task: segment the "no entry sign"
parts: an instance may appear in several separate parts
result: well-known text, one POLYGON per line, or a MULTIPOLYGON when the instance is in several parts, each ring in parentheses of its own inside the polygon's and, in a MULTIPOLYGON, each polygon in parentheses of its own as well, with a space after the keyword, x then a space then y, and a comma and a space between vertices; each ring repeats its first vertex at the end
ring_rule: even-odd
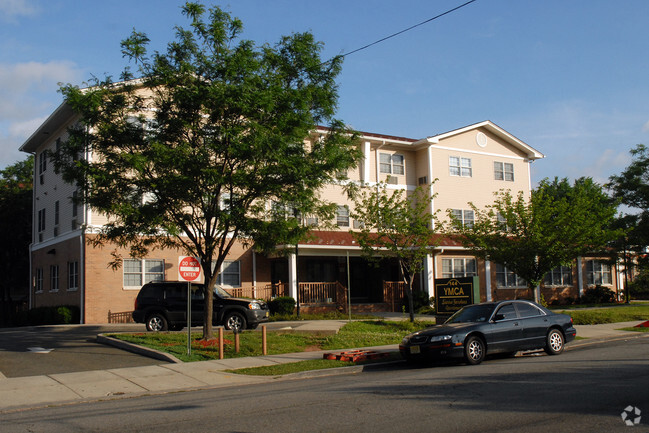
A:
POLYGON ((194 281, 200 277, 201 269, 199 261, 196 258, 187 256, 180 256, 179 259, 179 266, 178 271, 180 280, 187 281, 194 281))

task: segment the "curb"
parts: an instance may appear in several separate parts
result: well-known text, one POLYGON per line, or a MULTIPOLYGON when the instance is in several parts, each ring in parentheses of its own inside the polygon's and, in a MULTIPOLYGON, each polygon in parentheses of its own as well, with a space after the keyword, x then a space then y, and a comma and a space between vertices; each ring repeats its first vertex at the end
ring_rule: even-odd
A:
POLYGON ((124 350, 140 355, 163 361, 182 364, 183 362, 174 356, 168 353, 149 348, 131 343, 108 336, 104 334, 97 334, 97 343, 108 345, 124 350))

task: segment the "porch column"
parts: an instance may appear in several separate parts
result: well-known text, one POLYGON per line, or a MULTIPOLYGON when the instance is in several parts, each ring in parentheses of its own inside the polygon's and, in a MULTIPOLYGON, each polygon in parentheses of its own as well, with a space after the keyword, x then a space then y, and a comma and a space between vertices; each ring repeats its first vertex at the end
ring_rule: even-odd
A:
POLYGON ((427 254, 424 260, 424 267, 422 275, 423 279, 424 290, 427 291, 429 298, 435 296, 434 283, 434 275, 433 268, 434 264, 433 262, 434 258, 434 254, 427 254))
POLYGON ((289 279, 288 284, 289 296, 297 300, 297 258, 295 253, 290 253, 288 256, 288 277, 289 279))
POLYGON ((370 157, 371 149, 370 142, 366 141, 363 145, 363 162, 362 169, 363 167, 362 176, 362 181, 366 183, 370 183, 370 157))
POLYGON ((583 288, 584 286, 583 281, 583 277, 582 258, 578 256, 577 261, 578 281, 578 292, 580 299, 583 295, 583 288))
POLYGON ((486 301, 491 303, 492 299, 491 276, 491 269, 490 264, 491 264, 489 260, 485 260, 485 279, 486 301))

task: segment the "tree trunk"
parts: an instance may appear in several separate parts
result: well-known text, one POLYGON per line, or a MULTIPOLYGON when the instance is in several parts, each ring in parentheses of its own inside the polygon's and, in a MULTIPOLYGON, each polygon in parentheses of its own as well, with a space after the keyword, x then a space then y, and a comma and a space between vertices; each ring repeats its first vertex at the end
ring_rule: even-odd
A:
POLYGON ((408 278, 406 291, 407 291, 408 302, 409 310, 409 314, 410 322, 414 322, 414 306, 413 295, 412 286, 414 279, 414 275, 409 275, 408 278))

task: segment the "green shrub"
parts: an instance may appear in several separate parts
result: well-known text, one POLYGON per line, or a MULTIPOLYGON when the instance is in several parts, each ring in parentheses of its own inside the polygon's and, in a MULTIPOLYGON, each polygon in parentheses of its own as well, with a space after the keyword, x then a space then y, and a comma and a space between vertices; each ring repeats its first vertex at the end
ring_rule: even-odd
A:
POLYGON ((78 306, 44 306, 42 307, 37 307, 30 310, 19 312, 16 317, 16 325, 23 326, 54 325, 52 324, 72 324, 80 322, 80 311, 78 306))
POLYGON ((649 299, 649 270, 642 270, 635 278, 632 282, 631 280, 628 285, 632 299, 649 299))
POLYGON ((275 298, 268 302, 268 307, 271 314, 284 315, 292 315, 296 306, 296 302, 294 298, 286 296, 275 298))
POLYGON ((581 303, 586 304, 592 304, 611 303, 615 302, 615 293, 608 288, 599 285, 592 288, 586 289, 580 300, 581 303))

